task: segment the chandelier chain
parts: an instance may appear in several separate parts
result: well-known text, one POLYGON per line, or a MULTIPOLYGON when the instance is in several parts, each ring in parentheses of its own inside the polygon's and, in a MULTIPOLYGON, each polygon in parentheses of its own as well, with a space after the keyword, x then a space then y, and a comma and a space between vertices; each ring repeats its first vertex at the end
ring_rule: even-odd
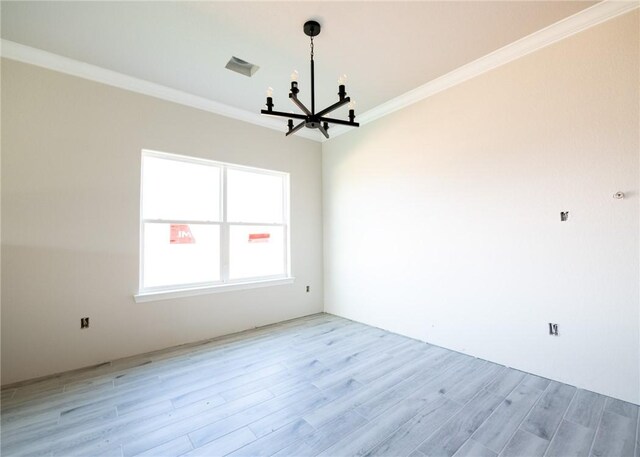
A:
POLYGON ((310 52, 311 60, 313 60, 314 54, 314 49, 313 36, 311 36, 310 39, 310 52))

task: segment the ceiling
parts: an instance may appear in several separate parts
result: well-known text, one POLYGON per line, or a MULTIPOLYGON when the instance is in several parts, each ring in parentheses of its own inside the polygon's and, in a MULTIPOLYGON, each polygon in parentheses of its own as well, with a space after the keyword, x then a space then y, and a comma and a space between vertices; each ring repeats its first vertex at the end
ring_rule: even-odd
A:
POLYGON ((300 73, 301 101, 309 103, 309 40, 302 32, 302 24, 309 19, 319 20, 323 31, 315 40, 316 86, 316 106, 321 108, 337 100, 337 77, 342 74, 348 74, 347 91, 357 102, 356 111, 361 113, 596 3, 583 1, 487 1, 335 2, 331 1, 261 2, 59 2, 2 1, 2 38, 169 87, 252 112, 258 112, 264 103, 266 87, 273 86, 275 109, 290 111, 294 106, 287 100, 289 76, 294 69, 300 73), (261 69, 251 78, 231 72, 223 67, 232 55, 259 65, 261 69))

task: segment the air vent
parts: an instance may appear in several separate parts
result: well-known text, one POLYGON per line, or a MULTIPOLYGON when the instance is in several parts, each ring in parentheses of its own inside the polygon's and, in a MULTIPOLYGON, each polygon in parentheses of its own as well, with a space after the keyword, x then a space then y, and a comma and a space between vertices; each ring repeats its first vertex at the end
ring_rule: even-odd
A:
POLYGON ((258 70, 259 66, 250 63, 234 56, 233 55, 226 65, 225 68, 249 77, 253 76, 258 70))

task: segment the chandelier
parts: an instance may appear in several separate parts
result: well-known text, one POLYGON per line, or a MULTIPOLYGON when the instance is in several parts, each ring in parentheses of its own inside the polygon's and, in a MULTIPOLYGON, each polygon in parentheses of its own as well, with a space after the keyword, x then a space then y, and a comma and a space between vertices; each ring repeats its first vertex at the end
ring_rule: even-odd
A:
POLYGON ((341 77, 338 81, 338 101, 332 105, 320 111, 315 112, 315 89, 314 66, 314 38, 322 31, 319 23, 315 21, 307 21, 303 28, 305 34, 310 37, 311 95, 311 109, 307 108, 298 98, 299 89, 297 79, 298 74, 295 70, 291 76, 291 85, 289 98, 304 114, 287 113, 273 110, 273 91, 270 87, 267 91, 266 109, 261 110, 261 114, 283 117, 288 118, 288 130, 286 136, 291 135, 303 127, 319 130, 328 139, 329 124, 334 124, 359 127, 359 123, 355 122, 355 103, 347 96, 345 88, 346 76, 341 77), (329 113, 345 105, 349 103, 348 121, 327 117, 329 113), (294 119, 302 121, 294 126, 294 119))

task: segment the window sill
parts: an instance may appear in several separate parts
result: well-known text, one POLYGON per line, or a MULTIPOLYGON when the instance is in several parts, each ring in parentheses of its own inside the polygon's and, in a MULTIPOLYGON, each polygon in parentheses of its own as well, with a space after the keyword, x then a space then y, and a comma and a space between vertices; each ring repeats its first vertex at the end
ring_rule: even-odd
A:
POLYGON ((271 279, 239 283, 225 284, 213 286, 157 291, 140 293, 133 296, 136 303, 140 303, 154 301, 169 299, 203 295, 214 293, 242 290, 281 285, 294 283, 296 277, 289 277, 285 278, 271 279))

